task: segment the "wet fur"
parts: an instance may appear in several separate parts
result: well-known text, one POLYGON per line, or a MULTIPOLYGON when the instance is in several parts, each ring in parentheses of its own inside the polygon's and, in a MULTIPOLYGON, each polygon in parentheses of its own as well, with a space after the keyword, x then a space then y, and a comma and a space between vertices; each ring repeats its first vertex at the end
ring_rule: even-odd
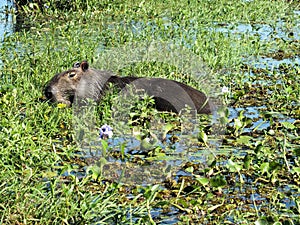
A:
POLYGON ((126 90, 129 84, 137 90, 145 90, 146 93, 154 98, 156 108, 161 111, 169 111, 177 113, 187 105, 191 107, 192 110, 197 110, 198 113, 211 113, 208 99, 205 94, 185 84, 179 82, 161 78, 149 78, 127 77, 119 77, 107 71, 102 71, 90 68, 87 62, 84 61, 80 63, 75 63, 72 69, 65 71, 54 76, 47 84, 45 88, 45 94, 47 98, 53 102, 58 102, 70 105, 76 100, 79 101, 86 99, 92 99, 95 101, 99 102, 107 90, 109 86, 108 84, 111 83, 121 91, 126 90))

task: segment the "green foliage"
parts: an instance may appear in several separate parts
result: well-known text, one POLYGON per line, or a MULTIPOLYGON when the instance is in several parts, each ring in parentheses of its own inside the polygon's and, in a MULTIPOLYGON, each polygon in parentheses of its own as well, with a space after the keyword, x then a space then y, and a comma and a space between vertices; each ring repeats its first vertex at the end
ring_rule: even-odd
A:
MULTIPOLYGON (((250 1, 223 0, 183 1, 130 1, 34 0, 19 9, 23 29, 5 38, 0 47, 1 68, 0 78, 0 224, 149 224, 169 222, 169 217, 179 224, 298 224, 300 211, 299 188, 300 181, 299 140, 300 99, 299 64, 286 62, 276 66, 276 60, 292 60, 300 54, 297 27, 299 20, 295 11, 300 8, 297 2, 256 0, 250 1), (78 140, 78 131, 74 127, 74 111, 62 105, 47 104, 42 97, 44 84, 55 74, 71 67, 75 61, 86 59, 96 68, 110 63, 97 61, 101 52, 110 49, 117 49, 130 42, 146 42, 157 40, 168 44, 184 46, 192 53, 201 58, 213 80, 201 80, 172 65, 162 62, 134 62, 113 72, 119 75, 129 75, 170 78, 221 97, 221 101, 229 105, 221 109, 219 121, 226 130, 221 136, 223 142, 212 149, 210 143, 214 136, 209 117, 198 118, 199 124, 191 124, 199 131, 195 138, 188 128, 190 124, 173 114, 160 114, 153 109, 153 98, 146 96, 125 108, 118 108, 111 103, 118 97, 117 93, 110 93, 104 97, 94 113, 98 116, 95 122, 98 127, 105 123, 110 124, 114 118, 128 118, 117 122, 128 122, 134 131, 140 131, 136 138, 144 149, 151 149, 142 155, 133 153, 125 141, 113 147, 111 140, 102 140, 102 157, 86 159, 78 140), (170 158, 178 157, 179 169, 171 164, 163 164, 168 175, 161 185, 131 186, 105 179, 104 172, 110 158, 114 157, 130 166, 142 166, 156 161, 167 162, 170 158), (149 132, 153 118, 166 123, 160 126, 161 136, 149 132), (188 161, 181 160, 186 151, 192 156, 188 161), (230 88, 230 93, 220 93, 223 86, 230 88), (263 58, 269 58, 275 65, 264 62, 263 58), (265 30, 271 31, 265 40, 265 30)), ((121 64, 122 56, 115 61, 121 64)), ((115 126, 116 130, 123 127, 115 126)))

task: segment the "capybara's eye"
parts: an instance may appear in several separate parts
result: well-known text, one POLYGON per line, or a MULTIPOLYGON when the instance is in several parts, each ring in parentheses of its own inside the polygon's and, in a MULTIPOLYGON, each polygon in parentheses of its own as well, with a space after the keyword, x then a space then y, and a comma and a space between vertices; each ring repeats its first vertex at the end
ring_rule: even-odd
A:
POLYGON ((73 68, 79 68, 80 66, 80 62, 76 62, 73 64, 73 68))
POLYGON ((73 72, 71 73, 69 73, 69 78, 72 78, 77 74, 73 72))

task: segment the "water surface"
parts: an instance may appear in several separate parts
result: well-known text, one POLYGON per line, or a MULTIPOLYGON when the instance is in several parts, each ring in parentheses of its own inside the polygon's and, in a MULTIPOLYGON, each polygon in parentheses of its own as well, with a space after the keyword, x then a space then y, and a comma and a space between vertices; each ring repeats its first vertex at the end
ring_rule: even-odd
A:
POLYGON ((0 36, 1 42, 2 42, 5 36, 13 33, 14 29, 15 20, 15 16, 11 13, 13 11, 14 7, 13 1, 8 0, 6 1, 2 0, 1 2, 0 0, 0 36))

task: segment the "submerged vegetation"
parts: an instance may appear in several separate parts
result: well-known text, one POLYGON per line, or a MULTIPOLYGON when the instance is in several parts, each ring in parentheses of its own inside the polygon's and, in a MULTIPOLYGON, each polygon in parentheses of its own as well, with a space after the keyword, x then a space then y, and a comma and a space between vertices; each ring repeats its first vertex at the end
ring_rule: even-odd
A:
POLYGON ((300 69, 299 62, 300 12, 299 3, 292 1, 241 0, 163 1, 137 1, 55 0, 47 1, 37 0, 18 7, 18 31, 5 37, 0 46, 1 63, 0 80, 0 105, 1 109, 0 130, 0 223, 7 224, 239 224, 300 224, 300 136, 300 69), (170 78, 190 85, 211 95, 221 105, 217 120, 211 115, 201 115, 196 120, 165 113, 159 113, 152 107, 153 99, 148 96, 129 105, 118 98, 118 93, 109 93, 91 114, 83 115, 61 104, 53 105, 43 100, 43 86, 55 74, 71 67, 73 63, 84 59, 88 60, 95 68, 111 70, 121 76, 129 75, 170 78), (113 129, 113 138, 98 140, 99 131, 94 129, 108 123, 113 129), (148 61, 143 47, 155 43, 148 61), (85 138, 82 130, 91 135, 85 138), (167 54, 175 50, 180 54, 167 54))

